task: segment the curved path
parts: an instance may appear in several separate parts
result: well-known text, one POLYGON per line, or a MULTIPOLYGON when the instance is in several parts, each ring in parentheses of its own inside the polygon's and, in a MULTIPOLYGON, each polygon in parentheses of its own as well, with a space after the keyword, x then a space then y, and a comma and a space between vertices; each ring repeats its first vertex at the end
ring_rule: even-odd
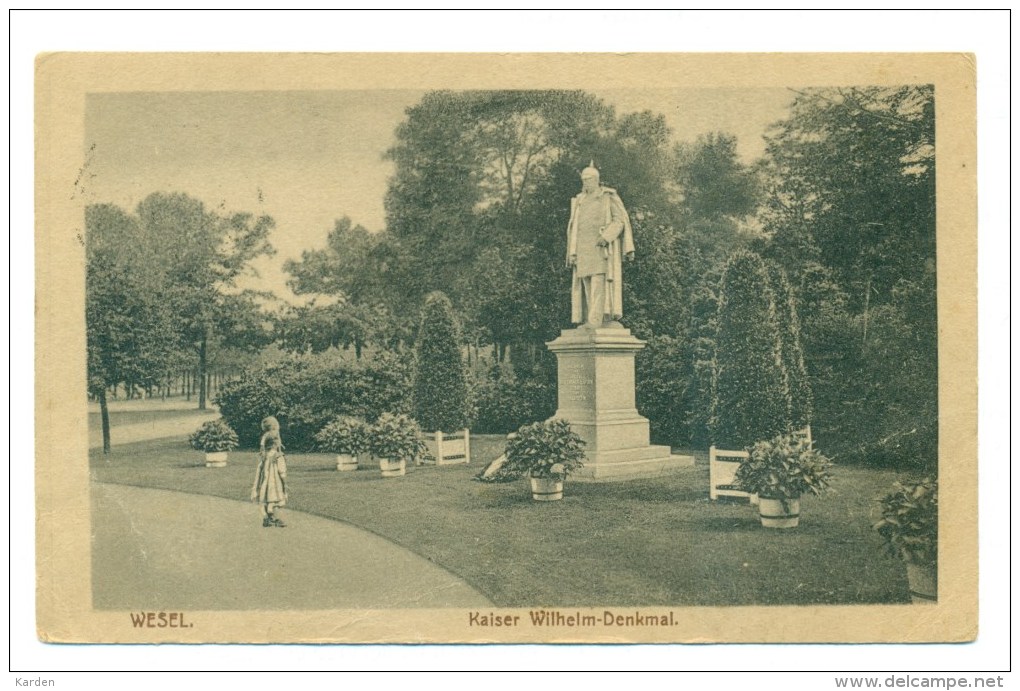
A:
MULTIPOLYGON (((122 423, 115 421, 111 427, 112 444, 117 445, 181 435, 187 435, 195 431, 202 423, 219 418, 219 413, 215 408, 204 411, 196 411, 193 404, 187 404, 189 408, 184 408, 176 401, 157 407, 158 401, 147 402, 147 407, 137 406, 133 409, 166 411, 166 414, 141 422, 122 423)), ((93 411, 94 406, 90 405, 89 448, 102 448, 102 433, 98 421, 98 409, 93 411)), ((115 407, 111 405, 111 414, 122 410, 133 410, 127 406, 115 407)))
POLYGON ((492 604, 482 595, 449 572, 406 549, 351 525, 285 509, 280 514, 288 524, 286 528, 262 528, 258 506, 225 499, 154 489, 92 483, 93 545, 93 602, 96 609, 183 610, 402 608, 485 607, 492 604))
MULTIPOLYGON (((438 608, 471 608, 491 606, 488 599, 455 575, 420 556, 381 537, 348 524, 286 509, 279 514, 287 523, 287 528, 263 528, 257 505, 179 492, 92 482, 92 542, 93 606, 98 609, 175 610, 438 608)), ((191 433, 202 420, 193 415, 178 417, 171 415, 163 420, 116 427, 115 442, 119 444, 191 433)))

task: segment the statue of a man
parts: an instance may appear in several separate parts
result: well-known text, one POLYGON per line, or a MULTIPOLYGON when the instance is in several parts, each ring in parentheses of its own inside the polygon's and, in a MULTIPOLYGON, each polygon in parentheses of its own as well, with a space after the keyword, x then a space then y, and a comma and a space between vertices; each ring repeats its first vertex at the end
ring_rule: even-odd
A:
POLYGON ((582 190, 571 202, 571 213, 567 234, 567 266, 573 269, 571 300, 571 321, 575 324, 585 323, 595 327, 622 317, 622 258, 633 259, 634 247, 631 225, 623 203, 615 190, 600 185, 598 172, 593 163, 581 172, 582 190))

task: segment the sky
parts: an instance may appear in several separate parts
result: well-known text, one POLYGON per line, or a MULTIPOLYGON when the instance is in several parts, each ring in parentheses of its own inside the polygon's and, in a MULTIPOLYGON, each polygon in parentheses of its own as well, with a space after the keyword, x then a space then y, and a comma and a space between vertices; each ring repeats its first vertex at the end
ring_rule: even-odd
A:
MULTIPOLYGON (((346 216, 374 232, 385 226, 384 195, 393 167, 384 154, 395 142, 394 132, 409 108, 419 102, 424 92, 411 90, 374 90, 370 91, 231 92, 144 92, 88 94, 86 105, 85 130, 93 177, 91 202, 112 203, 131 211, 151 192, 185 192, 214 208, 270 214, 277 223, 270 240, 278 252, 253 264, 259 276, 246 279, 245 286, 267 290, 292 300, 282 267, 286 259, 299 259, 303 250, 323 247, 336 219, 346 216)), ((786 89, 697 89, 634 89, 593 92, 615 107, 618 115, 647 110, 663 114, 677 141, 694 141, 698 135, 720 130, 737 136, 739 156, 748 163, 763 153, 762 135, 769 124, 785 116, 793 94, 786 89)))

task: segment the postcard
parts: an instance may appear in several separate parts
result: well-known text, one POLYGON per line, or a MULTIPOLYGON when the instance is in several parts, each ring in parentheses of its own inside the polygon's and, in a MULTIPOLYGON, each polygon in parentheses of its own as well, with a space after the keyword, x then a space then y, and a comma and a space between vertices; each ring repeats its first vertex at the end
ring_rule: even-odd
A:
POLYGON ((838 54, 50 53, 36 58, 36 608, 39 640, 60 643, 767 643, 965 642, 977 636, 976 66, 969 54, 872 53, 838 54))

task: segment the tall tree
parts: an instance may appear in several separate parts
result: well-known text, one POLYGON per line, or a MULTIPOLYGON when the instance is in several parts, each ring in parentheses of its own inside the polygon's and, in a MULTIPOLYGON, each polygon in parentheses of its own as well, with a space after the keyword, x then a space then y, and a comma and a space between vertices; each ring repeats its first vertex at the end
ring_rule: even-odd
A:
MULTIPOLYGON (((407 262, 400 244, 388 231, 373 233, 346 217, 337 220, 324 248, 303 251, 300 261, 286 261, 283 268, 291 275, 290 286, 299 295, 327 296, 337 301, 335 305, 317 308, 316 312, 302 315, 317 322, 332 318, 336 323, 319 325, 326 330, 317 337, 320 342, 324 337, 330 345, 346 347, 353 345, 359 358, 364 345, 374 340, 385 345, 391 338, 394 326, 402 335, 410 333, 412 326, 408 305, 401 297, 400 285, 407 273, 401 269, 407 262)), ((308 343, 312 350, 322 350, 316 344, 308 343)))
POLYGON ((165 300, 166 266, 157 261, 136 220, 115 206, 103 204, 86 207, 86 313, 88 380, 89 391, 100 403, 104 454, 110 452, 111 439, 107 392, 118 385, 146 388, 162 382, 167 374, 179 365, 181 346, 176 316, 170 304, 165 300))
POLYGON ((683 210, 692 219, 741 219, 755 213, 759 195, 758 182, 753 171, 739 161, 736 148, 737 140, 733 134, 715 132, 697 137, 696 142, 677 146, 677 179, 683 198, 683 210))
POLYGON ((929 85, 914 86, 819 89, 800 91, 792 104, 790 117, 776 124, 767 141, 764 171, 770 192, 762 223, 772 238, 771 251, 795 277, 806 262, 818 260, 832 269, 851 300, 851 307, 866 316, 870 307, 890 302, 894 285, 902 278, 918 280, 935 257, 935 154, 934 89, 929 85))
MULTIPOLYGON (((215 338, 229 339, 237 309, 251 310, 253 303, 253 295, 237 298, 236 280, 249 270, 252 259, 275 252, 267 238, 275 223, 270 216, 209 211, 202 202, 182 193, 153 193, 140 203, 137 210, 140 226, 156 254, 165 264, 168 283, 166 298, 175 306, 186 343, 191 343, 198 356, 199 408, 206 408, 206 379, 209 349, 215 338)), ((229 344, 241 348, 254 348, 261 344, 245 337, 229 344)))
POLYGON ((872 462, 881 459, 900 465, 934 463, 937 443, 937 329, 935 303, 935 132, 934 89, 929 85, 804 90, 797 93, 788 117, 776 124, 767 137, 766 153, 761 169, 768 193, 760 217, 767 241, 761 244, 763 253, 781 263, 799 288, 806 366, 815 394, 815 420, 837 453, 872 462))
POLYGON ((346 216, 335 221, 334 228, 329 232, 325 249, 304 250, 300 260, 286 260, 283 268, 291 275, 290 286, 297 294, 317 294, 341 296, 347 301, 362 304, 370 304, 383 301, 396 248, 388 233, 372 233, 346 216))
POLYGON ((498 340, 506 330, 506 310, 495 308, 493 299, 478 299, 474 291, 490 270, 509 283, 499 288, 501 293, 527 295, 530 299, 514 302, 520 340, 533 343, 549 338, 562 323, 566 310, 557 308, 557 299, 568 290, 568 274, 564 268, 566 216, 569 198, 579 190, 577 173, 593 157, 599 159, 605 150, 604 139, 615 123, 611 109, 590 95, 575 91, 430 92, 408 112, 406 121, 397 129, 397 143, 388 154, 397 167, 386 197, 387 228, 400 244, 407 261, 395 286, 405 298, 418 300, 431 290, 444 290, 473 327, 481 327, 498 340))

